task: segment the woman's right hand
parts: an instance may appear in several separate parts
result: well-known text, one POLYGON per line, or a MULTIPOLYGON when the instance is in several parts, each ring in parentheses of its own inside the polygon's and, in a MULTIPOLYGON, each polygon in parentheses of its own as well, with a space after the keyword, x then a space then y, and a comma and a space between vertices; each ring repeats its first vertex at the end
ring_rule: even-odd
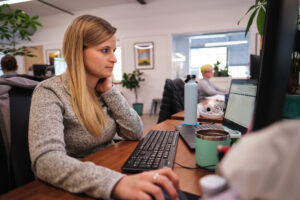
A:
POLYGON ((175 200, 179 199, 178 195, 179 185, 179 181, 176 174, 169 168, 162 169, 152 171, 144 172, 134 175, 125 176, 118 182, 112 192, 112 197, 118 199, 133 199, 152 200, 152 197, 158 200, 163 200, 164 196, 162 191, 160 187, 163 187, 164 189, 169 195, 171 199, 175 200))

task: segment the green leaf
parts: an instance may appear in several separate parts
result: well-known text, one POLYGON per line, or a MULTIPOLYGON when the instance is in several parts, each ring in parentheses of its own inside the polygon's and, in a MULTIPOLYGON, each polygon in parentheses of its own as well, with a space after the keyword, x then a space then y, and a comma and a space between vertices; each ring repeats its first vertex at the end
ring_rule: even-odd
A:
POLYGON ((247 32, 248 33, 253 22, 253 20, 257 12, 258 8, 257 7, 250 17, 245 31, 245 37, 247 36, 247 32))
POLYGON ((16 55, 25 55, 30 54, 27 50, 23 48, 18 48, 20 49, 15 48, 19 44, 15 41, 23 40, 27 41, 31 41, 32 32, 31 34, 28 29, 32 27, 33 30, 37 30, 37 26, 43 26, 36 20, 40 17, 37 16, 31 17, 26 13, 23 11, 19 9, 11 9, 9 5, 3 4, 5 5, 0 6, 0 24, 1 22, 0 31, 0 38, 2 41, 1 40, 0 42, 4 49, 5 47, 5 53, 10 53, 16 55), (5 41, 5 44, 2 42, 5 41))
POLYGON ((254 5, 250 7, 243 17, 239 20, 237 24, 239 25, 241 20, 253 9, 256 8, 257 5, 254 5))
POLYGON ((265 15, 265 11, 262 6, 259 10, 257 18, 257 26, 258 32, 262 37, 263 35, 264 29, 265 15))
POLYGON ((34 16, 30 19, 33 21, 37 20, 39 17, 40 16, 34 16))

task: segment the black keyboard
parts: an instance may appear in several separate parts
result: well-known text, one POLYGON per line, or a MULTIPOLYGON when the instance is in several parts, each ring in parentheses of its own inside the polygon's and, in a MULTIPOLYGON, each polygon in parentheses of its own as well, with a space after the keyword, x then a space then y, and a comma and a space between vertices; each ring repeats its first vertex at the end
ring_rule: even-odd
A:
POLYGON ((172 168, 173 167, 176 150, 179 132, 177 131, 155 130, 150 130, 140 142, 134 151, 122 167, 123 172, 139 172, 151 170, 168 167, 172 168))

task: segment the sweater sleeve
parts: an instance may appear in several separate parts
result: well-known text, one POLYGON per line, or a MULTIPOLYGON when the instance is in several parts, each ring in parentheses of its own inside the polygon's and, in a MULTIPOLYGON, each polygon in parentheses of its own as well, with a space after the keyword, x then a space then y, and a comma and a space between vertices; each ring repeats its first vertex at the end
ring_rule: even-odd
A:
POLYGON ((211 96, 219 94, 226 94, 226 92, 222 90, 211 84, 211 85, 207 82, 209 81, 202 80, 200 81, 199 81, 198 85, 199 89, 199 93, 203 95, 201 96, 211 96))
POLYGON ((57 96, 52 90, 42 87, 37 87, 34 92, 31 105, 28 137, 29 143, 29 148, 33 171, 36 177, 52 185, 63 189, 73 193, 83 193, 96 198, 100 198, 109 199, 111 195, 112 190, 115 185, 124 175, 104 167, 98 166, 91 162, 83 162, 75 158, 68 156, 66 150, 66 146, 64 138, 64 127, 63 118, 64 108, 63 104, 57 96))
POLYGON ((114 118, 119 128, 119 135, 124 138, 128 140, 136 140, 140 138, 142 134, 143 128, 142 122, 139 116, 133 108, 129 105, 127 101, 123 96, 118 90, 116 87, 112 87, 111 89, 101 95, 104 101, 111 110, 114 118))

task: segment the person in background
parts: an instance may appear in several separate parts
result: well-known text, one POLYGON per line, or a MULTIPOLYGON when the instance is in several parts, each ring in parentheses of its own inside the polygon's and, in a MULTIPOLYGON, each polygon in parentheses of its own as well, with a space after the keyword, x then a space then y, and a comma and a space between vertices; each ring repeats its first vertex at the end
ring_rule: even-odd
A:
POLYGON ((19 73, 16 72, 18 68, 17 62, 14 56, 7 54, 6 55, 2 57, 1 62, 1 67, 4 74, 4 75, 1 76, 3 77, 10 77, 15 76, 19 73))
POLYGON ((221 89, 216 86, 209 81, 209 79, 213 77, 214 75, 213 67, 209 64, 206 64, 200 67, 202 68, 200 69, 203 77, 198 83, 198 103, 199 103, 205 100, 205 97, 211 96, 219 94, 222 95, 224 95, 228 92, 226 91, 221 89))
POLYGON ((177 199, 179 186, 178 179, 175 173, 168 168, 131 175, 126 175, 95 164, 91 162, 85 162, 78 160, 113 144, 113 137, 117 134, 127 140, 138 140, 142 134, 142 122, 140 118, 117 89, 112 83, 112 73, 114 65, 117 61, 114 52, 116 48, 116 29, 107 21, 99 17, 88 15, 83 15, 76 18, 66 30, 63 42, 63 51, 65 60, 67 64, 67 71, 61 75, 53 77, 42 82, 36 87, 32 98, 29 125, 29 148, 33 171, 36 177, 52 185, 74 193, 84 193, 94 198, 111 199, 153 199, 163 199, 163 193, 159 186, 164 188, 173 199, 177 199))

